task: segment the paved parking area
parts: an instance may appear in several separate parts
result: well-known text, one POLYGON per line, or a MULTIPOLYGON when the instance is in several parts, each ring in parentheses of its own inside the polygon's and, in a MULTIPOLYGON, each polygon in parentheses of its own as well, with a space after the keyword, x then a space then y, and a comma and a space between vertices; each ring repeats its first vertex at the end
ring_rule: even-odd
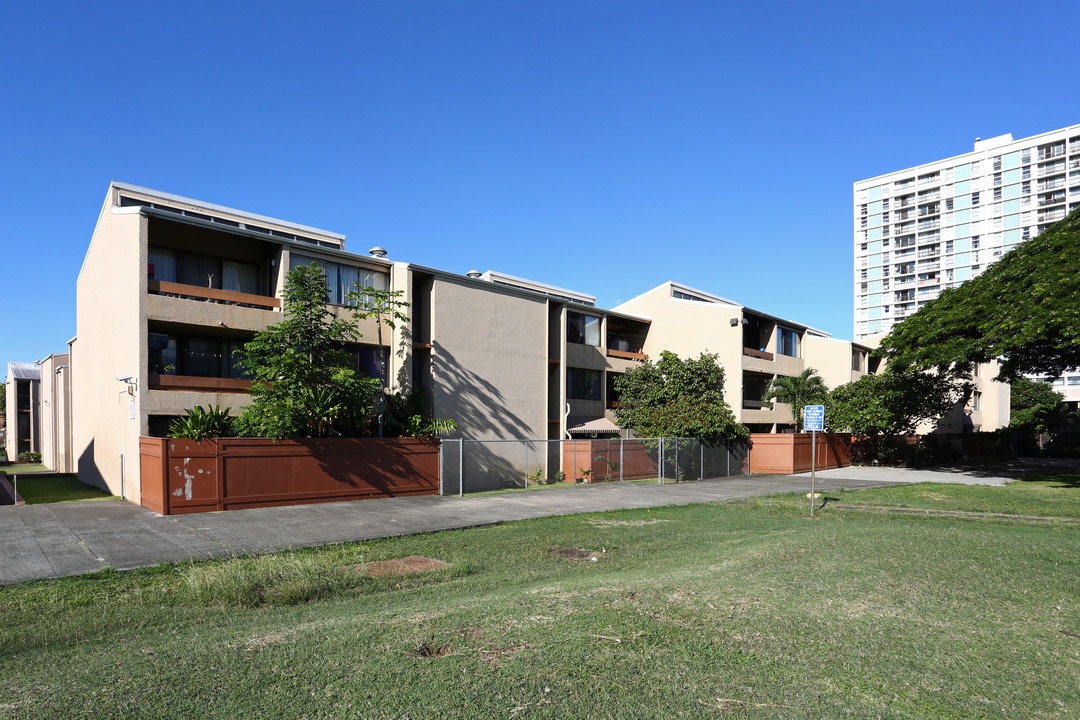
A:
MULTIPOLYGON (((788 492, 809 491, 808 474, 796 476, 747 476, 674 484, 608 483, 576 485, 538 491, 459 497, 425 496, 164 516, 122 500, 0 507, 0 585, 86 573, 109 567, 123 570, 185 560, 233 556, 350 541, 431 532, 554 515, 711 502, 788 492)), ((907 482, 963 482, 1000 485, 1010 480, 1010 471, 912 471, 904 469, 859 467, 817 472, 817 488, 821 491, 879 486, 907 482)))

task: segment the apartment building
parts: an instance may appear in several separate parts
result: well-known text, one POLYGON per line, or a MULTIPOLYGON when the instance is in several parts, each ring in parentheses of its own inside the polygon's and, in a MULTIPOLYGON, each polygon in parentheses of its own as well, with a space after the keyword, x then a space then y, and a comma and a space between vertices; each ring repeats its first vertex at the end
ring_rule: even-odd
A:
POLYGON ((52 471, 67 473, 76 471, 72 450, 71 419, 71 390, 69 353, 56 353, 48 356, 39 362, 40 374, 39 399, 40 449, 43 465, 52 471))
MULTIPOLYGON (((359 255, 346 250, 344 235, 123 183, 111 183, 77 281, 77 331, 68 356, 49 356, 50 400, 58 413, 69 407, 70 424, 55 416, 47 424, 52 435, 70 434, 70 449, 55 441, 57 460, 77 467, 81 479, 139 503, 141 495, 138 461, 140 436, 165 436, 172 420, 194 406, 220 405, 238 411, 250 401, 250 383, 237 367, 235 353, 260 330, 282 319, 282 292, 288 268, 315 263, 326 272, 332 313, 351 317, 346 295, 356 284, 399 291, 410 303, 408 323, 399 324, 379 341, 374 319, 361 322, 362 340, 350 347, 357 369, 376 378, 384 365, 389 390, 419 388, 426 392, 436 416, 456 419, 463 438, 481 440, 546 440, 623 434, 615 419, 617 377, 666 349, 690 357, 705 351, 718 353, 727 373, 727 395, 738 419, 758 433, 791 430, 790 407, 766 408, 760 399, 770 379, 815 367, 832 388, 871 371, 868 345, 833 339, 827 333, 764 313, 712 294, 668 282, 613 309, 597 308, 595 296, 493 271, 460 274, 391 259, 381 247, 359 255)), ((502 471, 497 443, 486 445, 493 478, 502 471)), ((553 448, 546 464, 553 473, 560 459, 553 448)))
MULTIPOLYGON (((81 480, 140 502, 138 437, 165 434, 172 419, 195 405, 219 405, 237 410, 249 402, 249 383, 235 365, 233 353, 263 328, 281 320, 281 292, 288 267, 315 262, 326 270, 334 313, 350 313, 342 298, 355 283, 381 288, 407 286, 407 269, 386 259, 379 247, 366 257, 345 252, 342 235, 122 183, 111 183, 77 280, 76 337, 70 342, 73 453, 81 480)), ((371 340, 377 336, 374 319, 361 324, 364 342, 352 348, 358 368, 377 378, 381 352, 390 377, 407 379, 411 368, 408 352, 389 352, 405 346, 400 334, 392 334, 381 349, 371 340)))
POLYGON ((40 437, 41 428, 40 415, 40 387, 41 371, 39 363, 29 362, 9 362, 7 368, 7 380, 5 389, 7 414, 6 441, 6 455, 8 461, 16 461, 22 452, 41 452, 40 437))
POLYGON ((237 411, 250 402, 249 383, 235 364, 234 353, 258 331, 281 320, 284 269, 315 262, 326 272, 332 313, 351 315, 345 296, 355 284, 401 291, 410 304, 411 322, 393 329, 379 347, 374 319, 361 323, 362 341, 352 348, 358 370, 378 377, 381 354, 390 390, 417 386, 427 391, 436 415, 456 419, 466 437, 477 439, 558 438, 579 433, 617 433, 608 398, 613 376, 645 358, 641 350, 649 322, 596 308, 593 296, 492 272, 461 275, 390 260, 380 247, 363 256, 347 252, 342 235, 132 185, 112 183, 77 281, 77 333, 71 344, 71 373, 73 454, 83 480, 139 502, 138 437, 165 435, 172 420, 194 405, 219 405, 237 411))
POLYGON ((1018 244, 1040 233, 1080 205, 1080 124, 1017 140, 1010 134, 975 141, 972 152, 912 167, 854 183, 854 336, 857 341, 884 332, 947 289, 976 276, 1018 244))
POLYGON ((663 350, 669 350, 683 357, 697 356, 702 352, 716 353, 725 371, 725 396, 737 419, 756 433, 794 431, 792 409, 784 403, 774 403, 772 409, 761 400, 767 387, 776 376, 797 376, 807 368, 816 369, 830 388, 856 380, 870 370, 869 347, 832 338, 828 333, 751 309, 731 300, 672 282, 667 282, 616 307, 617 311, 630 313, 651 320, 651 327, 643 347, 646 354, 657 355, 663 350))

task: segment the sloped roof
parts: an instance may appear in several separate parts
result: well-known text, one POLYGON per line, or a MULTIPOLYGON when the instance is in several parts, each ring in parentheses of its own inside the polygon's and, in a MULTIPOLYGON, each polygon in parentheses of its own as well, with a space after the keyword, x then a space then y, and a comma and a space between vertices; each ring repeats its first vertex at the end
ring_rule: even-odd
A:
POLYGON ((8 362, 7 376, 9 380, 40 380, 40 367, 37 363, 31 362, 8 362))

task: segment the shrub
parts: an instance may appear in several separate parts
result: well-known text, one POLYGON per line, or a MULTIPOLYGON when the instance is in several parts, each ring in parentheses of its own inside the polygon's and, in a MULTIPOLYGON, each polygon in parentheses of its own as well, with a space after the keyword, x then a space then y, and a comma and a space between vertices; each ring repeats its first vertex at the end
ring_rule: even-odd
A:
POLYGON ((18 458, 21 463, 36 464, 41 462, 42 456, 40 452, 34 451, 25 451, 19 454, 18 458))
POLYGON ((230 434, 233 420, 229 413, 229 408, 221 409, 219 405, 212 407, 195 406, 186 412, 185 416, 177 417, 169 426, 169 436, 175 438, 183 438, 198 441, 208 438, 215 438, 230 434))

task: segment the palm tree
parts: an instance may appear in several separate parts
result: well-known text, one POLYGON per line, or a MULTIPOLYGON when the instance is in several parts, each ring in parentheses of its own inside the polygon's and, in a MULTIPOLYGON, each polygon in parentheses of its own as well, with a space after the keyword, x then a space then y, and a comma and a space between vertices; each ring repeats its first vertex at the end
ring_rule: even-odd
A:
POLYGON ((772 409, 772 401, 790 404, 793 421, 796 427, 796 432, 800 432, 802 425, 802 410, 806 405, 823 404, 827 398, 829 389, 815 369, 807 368, 799 376, 778 376, 769 383, 762 398, 772 409))

